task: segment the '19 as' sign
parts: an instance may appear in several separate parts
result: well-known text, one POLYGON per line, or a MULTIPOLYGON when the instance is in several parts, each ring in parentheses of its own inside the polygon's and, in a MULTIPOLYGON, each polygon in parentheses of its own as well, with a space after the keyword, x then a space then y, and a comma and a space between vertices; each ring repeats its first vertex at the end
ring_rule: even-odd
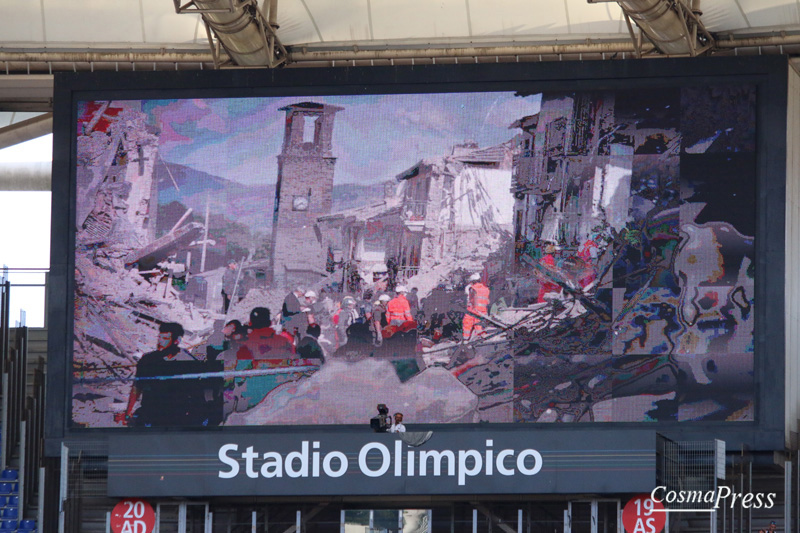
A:
POLYGON ((626 532, 631 533, 659 533, 663 530, 666 520, 666 514, 664 511, 664 507, 660 502, 652 500, 649 495, 643 494, 633 498, 625 505, 622 515, 622 521, 626 532))
POLYGON ((139 499, 127 499, 119 502, 114 508, 112 512, 110 522, 111 528, 114 533, 152 533, 155 523, 155 514, 151 505, 146 501, 139 499))

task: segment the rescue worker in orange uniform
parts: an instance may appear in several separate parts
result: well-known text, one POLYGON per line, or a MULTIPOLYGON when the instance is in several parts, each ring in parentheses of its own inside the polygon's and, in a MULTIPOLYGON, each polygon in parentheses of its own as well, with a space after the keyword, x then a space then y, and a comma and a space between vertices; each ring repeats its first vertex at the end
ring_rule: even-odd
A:
POLYGON ((470 283, 467 287, 467 312, 464 316, 462 326, 463 340, 468 341, 474 335, 476 336, 482 333, 483 328, 480 324, 480 319, 468 313, 473 313, 480 315, 487 315, 490 296, 490 291, 489 287, 482 283, 480 274, 476 273, 470 277, 470 283))
POLYGON ((400 326, 409 321, 413 321, 413 318, 411 314, 410 305, 405 295, 408 292, 406 287, 402 285, 398 285, 396 288, 397 296, 388 302, 386 312, 387 321, 389 325, 400 326))

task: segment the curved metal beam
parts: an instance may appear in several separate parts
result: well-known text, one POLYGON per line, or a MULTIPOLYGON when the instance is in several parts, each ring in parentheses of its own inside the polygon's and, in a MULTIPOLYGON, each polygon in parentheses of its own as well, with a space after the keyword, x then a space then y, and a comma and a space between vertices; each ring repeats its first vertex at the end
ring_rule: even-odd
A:
POLYGON ((692 0, 616 0, 625 15, 634 21, 641 31, 655 46, 661 54, 672 55, 687 55, 694 56, 712 49, 714 40, 710 33, 706 30, 699 17, 700 11, 697 5, 692 6, 692 0))
MULTIPOLYGON (((257 0, 192 0, 181 6, 179 0, 173 0, 176 12, 180 14, 200 13, 209 34, 209 43, 215 58, 215 66, 220 64, 219 51, 212 38, 212 33, 233 62, 239 66, 258 66, 275 67, 286 61, 286 51, 275 33, 275 28, 259 9, 257 0)), ((274 19, 275 1, 269 5, 270 17, 274 19)))
POLYGON ((53 118, 52 113, 45 113, 45 114, 0 128, 0 149, 6 148, 33 139, 52 133, 53 118))

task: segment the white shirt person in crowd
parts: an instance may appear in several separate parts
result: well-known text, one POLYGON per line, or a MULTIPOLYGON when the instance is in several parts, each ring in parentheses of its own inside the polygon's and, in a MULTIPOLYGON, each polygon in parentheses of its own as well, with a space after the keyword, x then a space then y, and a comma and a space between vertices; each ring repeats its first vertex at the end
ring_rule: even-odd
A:
POLYGON ((394 414, 394 421, 390 429, 390 433, 402 433, 406 432, 406 427, 402 424, 403 418, 403 414, 398 412, 394 414))

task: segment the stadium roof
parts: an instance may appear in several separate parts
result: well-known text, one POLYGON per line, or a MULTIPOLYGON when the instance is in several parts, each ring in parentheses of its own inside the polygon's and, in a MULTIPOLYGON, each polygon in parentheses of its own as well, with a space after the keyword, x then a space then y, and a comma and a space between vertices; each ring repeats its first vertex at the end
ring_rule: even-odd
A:
MULTIPOLYGON (((635 16, 646 5, 662 8, 685 11, 691 34, 693 19, 701 21, 697 55, 728 55, 781 54, 800 55, 800 0, 590 0, 390 0, 184 0, 183 4, 178 0, 47 0, 33 1, 0 0, 0 111, 49 111, 51 104, 53 72, 97 70, 186 70, 224 68, 238 63, 229 59, 221 33, 212 27, 211 42, 198 7, 229 7, 241 10, 252 4, 274 42, 279 57, 273 66, 354 66, 475 62, 543 61, 603 59, 607 60, 664 55, 645 37, 637 47, 635 16)), ((674 25, 666 33, 683 31, 674 25)))

